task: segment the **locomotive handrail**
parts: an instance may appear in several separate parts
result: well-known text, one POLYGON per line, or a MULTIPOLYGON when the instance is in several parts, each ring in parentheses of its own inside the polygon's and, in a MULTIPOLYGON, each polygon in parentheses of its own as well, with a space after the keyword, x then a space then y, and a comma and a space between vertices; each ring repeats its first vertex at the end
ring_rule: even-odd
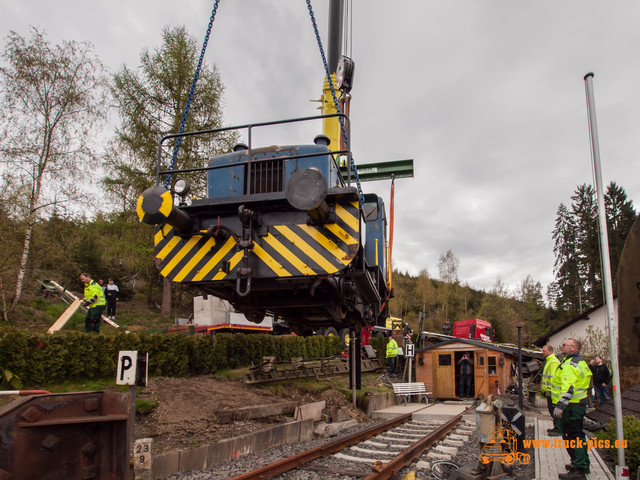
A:
MULTIPOLYGON (((350 126, 349 118, 342 113, 329 114, 255 123, 189 132, 177 133, 164 135, 159 141, 158 146, 156 173, 156 185, 160 185, 160 181, 161 175, 172 175, 175 173, 197 171, 204 171, 223 167, 213 166, 190 169, 174 170, 176 169, 165 170, 161 169, 163 153, 163 144, 168 140, 180 137, 187 137, 231 131, 247 130, 247 136, 248 148, 247 152, 248 160, 248 165, 262 161, 262 159, 252 160, 251 156, 254 149, 252 146, 252 132, 255 128, 267 126, 291 124, 336 117, 341 117, 350 126)), ((330 150, 322 153, 284 156, 279 158, 285 159, 306 158, 317 156, 328 155, 332 155, 332 160, 339 172, 340 167, 336 160, 335 155, 350 154, 349 149, 344 149, 330 150)), ((347 186, 351 186, 351 165, 348 164, 347 186)), ((345 145, 350 145, 347 141, 345 145)), ((349 133, 350 128, 347 129, 349 133)))
MULTIPOLYGON (((217 169, 228 168, 231 166, 236 166, 244 164, 242 162, 237 164, 212 165, 210 166, 185 169, 163 170, 159 171, 160 175, 171 173, 185 173, 205 171, 217 169)), ((292 159, 305 158, 338 154, 348 153, 348 150, 336 150, 336 151, 312 153, 296 155, 289 155, 277 157, 279 159, 288 160, 292 159)), ((248 159, 252 163, 257 163, 273 161, 273 158, 266 158, 262 159, 248 159)))

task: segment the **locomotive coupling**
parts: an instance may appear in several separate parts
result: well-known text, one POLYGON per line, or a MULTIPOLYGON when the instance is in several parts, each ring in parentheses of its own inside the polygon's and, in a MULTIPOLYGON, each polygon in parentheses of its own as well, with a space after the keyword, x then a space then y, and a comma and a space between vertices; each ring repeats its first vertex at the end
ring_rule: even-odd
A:
POLYGON ((296 172, 287 183, 285 189, 286 197, 290 205, 299 210, 307 210, 313 223, 318 224, 324 224, 329 220, 330 214, 330 210, 325 200, 327 193, 327 182, 319 169, 313 167, 296 172))
POLYGON ((166 223, 175 228, 179 233, 184 234, 188 233, 192 230, 193 222, 190 216, 179 208, 174 205, 173 199, 171 192, 160 186, 153 186, 144 191, 137 200, 137 212, 138 216, 142 222, 152 225, 156 225, 166 223))

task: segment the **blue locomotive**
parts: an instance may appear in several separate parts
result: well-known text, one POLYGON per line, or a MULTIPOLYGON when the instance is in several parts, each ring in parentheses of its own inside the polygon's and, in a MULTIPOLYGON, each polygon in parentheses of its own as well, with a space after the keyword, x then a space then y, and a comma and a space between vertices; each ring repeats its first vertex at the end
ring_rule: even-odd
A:
MULTIPOLYGON (((250 320, 259 322, 268 314, 283 318, 297 334, 305 334, 323 327, 350 327, 358 331, 363 327, 384 322, 391 293, 388 286, 387 227, 383 200, 375 194, 363 194, 358 187, 351 185, 351 169, 340 169, 339 157, 350 154, 344 150, 331 150, 328 138, 320 134, 311 145, 255 147, 238 143, 232 152, 210 158, 206 165, 195 173, 207 175, 206 198, 189 198, 189 183, 179 175, 195 170, 162 170, 163 143, 174 139, 179 135, 168 135, 159 143, 157 185, 146 190, 138 200, 138 215, 142 221, 156 226, 154 257, 161 275, 174 282, 192 286, 204 293, 227 300, 250 320), (160 182, 172 175, 173 183, 170 189, 164 188, 160 182)), ((280 122, 258 124, 181 134, 185 136, 214 134, 221 131, 246 129, 250 140, 255 128, 280 122)), ((325 116, 283 121, 283 123, 321 119, 325 116)))

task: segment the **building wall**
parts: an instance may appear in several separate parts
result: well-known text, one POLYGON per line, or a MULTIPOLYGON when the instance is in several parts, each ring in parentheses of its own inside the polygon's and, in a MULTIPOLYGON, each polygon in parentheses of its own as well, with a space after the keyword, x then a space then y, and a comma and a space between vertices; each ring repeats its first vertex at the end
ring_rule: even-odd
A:
MULTIPOLYGON (((582 319, 576 322, 555 334, 549 338, 548 343, 554 347, 556 352, 561 352, 560 348, 565 339, 572 338, 580 338, 584 339, 587 335, 587 328, 590 326, 599 330, 608 337, 608 323, 606 305, 589 314, 588 319, 582 319)), ((615 318, 617 318, 617 297, 614 301, 615 318)))

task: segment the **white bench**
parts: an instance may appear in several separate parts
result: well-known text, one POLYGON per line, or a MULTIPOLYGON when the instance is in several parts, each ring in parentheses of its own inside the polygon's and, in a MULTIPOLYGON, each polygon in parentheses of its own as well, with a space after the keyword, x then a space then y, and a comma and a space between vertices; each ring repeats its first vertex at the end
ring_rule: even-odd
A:
MULTIPOLYGON (((413 382, 409 383, 392 383, 393 388, 396 395, 405 397, 403 402, 408 403, 408 397, 414 395, 420 396, 424 395, 425 401, 428 405, 428 396, 433 392, 426 392, 426 390, 424 382, 413 382)), ((420 403, 420 397, 419 400, 420 403)))

